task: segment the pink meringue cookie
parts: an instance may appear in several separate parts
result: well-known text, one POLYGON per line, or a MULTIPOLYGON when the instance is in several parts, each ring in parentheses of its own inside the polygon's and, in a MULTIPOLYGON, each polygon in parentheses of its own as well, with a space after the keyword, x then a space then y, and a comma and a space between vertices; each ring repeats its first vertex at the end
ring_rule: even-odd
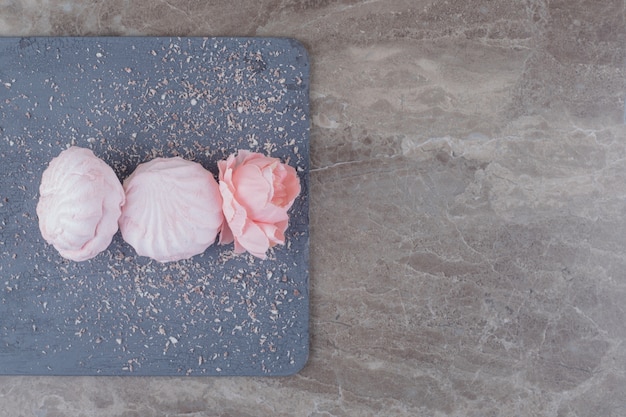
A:
POLYGON ((126 202, 122 209, 119 225, 124 240, 134 248, 138 255, 147 256, 161 262, 168 262, 186 259, 203 252, 214 243, 223 221, 222 200, 217 183, 212 174, 197 163, 177 157, 171 158, 157 158, 139 165, 123 184, 126 195, 126 202))
POLYGON ((55 247, 62 257, 75 261, 82 261, 92 258, 107 248, 118 229, 118 222, 125 199, 124 191, 120 182, 111 167, 97 157, 88 149, 72 146, 53 159, 43 173, 39 191, 40 197, 36 209, 39 220, 39 227, 43 237, 47 242, 55 247))

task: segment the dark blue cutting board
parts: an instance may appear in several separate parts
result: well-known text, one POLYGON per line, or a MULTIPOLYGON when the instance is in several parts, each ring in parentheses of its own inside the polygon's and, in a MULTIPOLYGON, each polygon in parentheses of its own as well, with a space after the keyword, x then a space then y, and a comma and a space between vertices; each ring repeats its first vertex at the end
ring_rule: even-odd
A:
POLYGON ((309 292, 308 276, 309 138, 309 65, 306 51, 296 40, 272 38, 0 38, 0 374, 109 375, 288 375, 302 369, 308 357, 309 292), (292 208, 286 244, 272 249, 267 260, 232 254, 232 246, 212 246, 203 254, 181 262, 161 264, 139 256, 117 234, 108 250, 89 261, 78 263, 65 260, 41 238, 35 209, 41 175, 50 160, 71 144, 89 148, 112 167, 122 181, 138 164, 159 156, 180 156, 198 162, 216 174, 218 161, 239 148, 276 156, 298 169, 303 191, 292 208))

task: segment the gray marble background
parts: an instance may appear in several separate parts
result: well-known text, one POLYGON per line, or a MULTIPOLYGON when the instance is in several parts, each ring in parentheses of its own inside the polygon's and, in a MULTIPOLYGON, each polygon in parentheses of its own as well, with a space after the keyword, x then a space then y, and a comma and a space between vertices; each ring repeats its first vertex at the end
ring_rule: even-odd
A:
POLYGON ((312 59, 311 355, 308 365, 297 376, 278 378, 93 378, 0 377, 0 416, 71 416, 439 416, 626 416, 626 131, 624 109, 626 74, 626 29, 624 0, 597 0, 268 0, 252 1, 0 0, 0 35, 98 35, 291 36, 306 44, 312 59))

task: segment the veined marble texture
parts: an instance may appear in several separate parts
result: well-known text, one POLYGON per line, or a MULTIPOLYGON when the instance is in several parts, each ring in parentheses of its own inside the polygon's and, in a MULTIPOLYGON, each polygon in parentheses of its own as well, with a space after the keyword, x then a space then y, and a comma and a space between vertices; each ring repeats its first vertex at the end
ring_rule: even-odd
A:
POLYGON ((251 416, 548 416, 553 417, 626 416, 626 131, 624 107, 626 80, 626 14, 624 0, 396 0, 122 1, 0 0, 0 35, 80 35, 290 36, 305 43, 312 59, 311 202, 311 354, 307 366, 296 376, 280 378, 96 378, 0 377, 0 415, 17 417, 100 416, 148 417, 251 416))

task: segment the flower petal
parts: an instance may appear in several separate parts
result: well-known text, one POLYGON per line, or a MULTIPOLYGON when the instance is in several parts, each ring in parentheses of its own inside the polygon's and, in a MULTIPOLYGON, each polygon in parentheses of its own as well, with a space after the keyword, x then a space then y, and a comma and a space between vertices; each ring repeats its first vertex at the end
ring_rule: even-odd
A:
POLYGON ((224 177, 225 173, 229 168, 228 169, 229 162, 232 158, 232 155, 227 158, 229 159, 225 161, 223 160, 218 162, 219 181, 221 182, 224 181, 224 177))
POLYGON ((236 254, 240 254, 246 252, 246 248, 244 248, 236 239, 234 242, 234 253, 236 254))
POLYGON ((288 220, 288 214, 286 209, 275 205, 270 203, 264 207, 255 211, 254 221, 262 223, 273 223, 280 222, 288 220))
POLYGON ((251 165, 241 165, 233 174, 233 184, 236 189, 235 195, 237 200, 246 207, 252 216, 255 217, 255 211, 266 206, 270 200, 271 184, 262 174, 261 170, 257 166, 251 165))
POLYGON ((270 242, 270 246, 273 246, 277 244, 285 244, 284 232, 281 228, 274 224, 260 223, 259 226, 267 236, 270 242))
POLYGON ((281 164, 274 172, 274 177, 273 181, 274 187, 274 192, 272 200, 272 203, 280 207, 290 208, 301 190, 299 179, 294 168, 285 164, 281 164))
POLYGON ((253 255, 264 260, 266 257, 266 251, 269 249, 270 245, 269 239, 262 229, 255 222, 247 222, 243 235, 237 236, 235 234, 235 241, 253 255))
POLYGON ((221 245, 233 243, 234 239, 232 231, 228 225, 226 221, 222 223, 222 226, 219 232, 220 234, 218 243, 221 245))

